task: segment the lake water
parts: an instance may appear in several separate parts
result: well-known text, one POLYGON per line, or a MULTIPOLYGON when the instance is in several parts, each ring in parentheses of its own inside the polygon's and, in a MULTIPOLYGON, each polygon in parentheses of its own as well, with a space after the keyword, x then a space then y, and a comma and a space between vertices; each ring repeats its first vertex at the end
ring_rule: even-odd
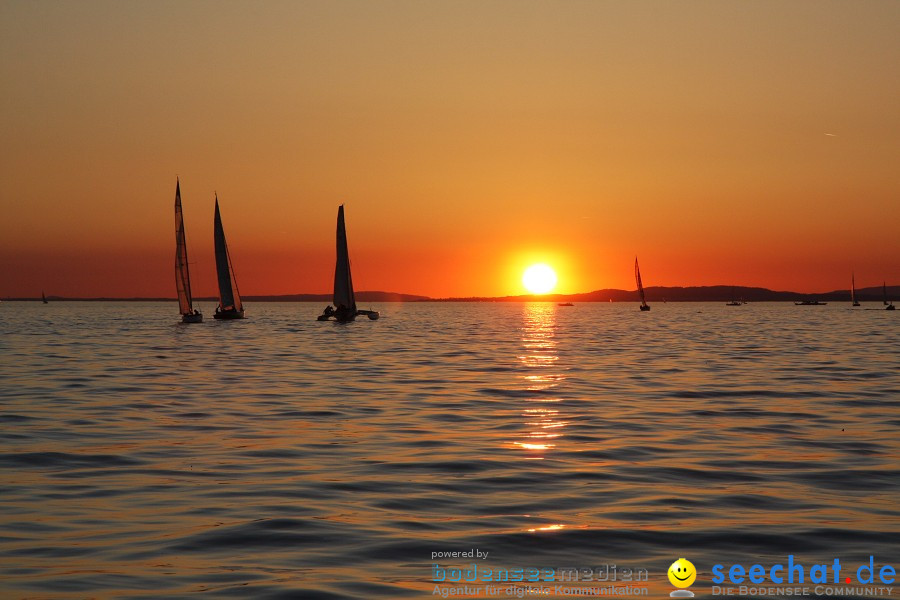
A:
POLYGON ((664 571, 681 555, 696 564, 698 597, 709 593, 713 564, 784 563, 791 553, 798 562, 855 565, 900 562, 900 315, 845 306, 796 307, 791 304, 656 304, 645 314, 634 304, 375 304, 383 319, 345 324, 315 322, 322 306, 302 303, 249 303, 245 321, 214 322, 206 302, 208 324, 179 325, 175 303, 3 303, 0 316, 0 598, 95 598, 225 597, 333 599, 433 597, 433 564, 499 568, 615 565, 648 569, 650 596, 662 597, 671 590, 664 571), (433 551, 488 551, 488 559, 433 559, 433 551))

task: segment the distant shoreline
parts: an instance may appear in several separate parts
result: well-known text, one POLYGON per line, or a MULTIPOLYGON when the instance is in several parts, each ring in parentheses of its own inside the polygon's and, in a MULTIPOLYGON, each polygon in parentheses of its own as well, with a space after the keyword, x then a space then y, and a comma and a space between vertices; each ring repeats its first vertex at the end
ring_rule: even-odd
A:
MULTIPOLYGON (((670 287, 651 287, 645 288, 648 303, 677 302, 727 302, 731 300, 743 300, 749 302, 786 302, 806 300, 829 302, 850 301, 850 290, 838 290, 821 293, 804 293, 788 291, 777 291, 756 287, 721 286, 670 287)), ((639 302, 637 291, 605 289, 585 293, 565 294, 527 295, 492 297, 431 298, 426 296, 378 291, 362 291, 356 293, 357 302, 503 302, 639 302)), ((331 303, 332 294, 292 294, 288 295, 273 295, 243 296, 246 302, 300 302, 331 303)), ((128 298, 103 297, 91 298, 72 298, 50 295, 47 301, 108 302, 176 302, 176 298, 154 297, 128 298)), ((881 302, 883 298, 882 286, 857 289, 857 299, 861 302, 881 302)), ((900 300, 900 286, 887 286, 888 300, 900 300)), ((20 302, 41 301, 40 297, 26 298, 2 298, 2 301, 20 302)), ((198 302, 214 302, 219 299, 215 297, 193 298, 198 302)))

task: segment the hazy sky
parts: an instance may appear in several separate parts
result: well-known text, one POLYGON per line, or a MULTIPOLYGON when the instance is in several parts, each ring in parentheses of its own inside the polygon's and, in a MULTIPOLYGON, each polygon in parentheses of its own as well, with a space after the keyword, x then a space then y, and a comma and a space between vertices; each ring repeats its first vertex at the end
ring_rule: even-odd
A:
POLYGON ((633 255, 639 254, 645 285, 734 284, 817 292, 847 287, 852 268, 859 287, 900 280, 900 1, 576 1, 221 2, 0 1, 0 296, 66 295, 174 296, 174 187, 180 176, 195 294, 214 295, 213 202, 217 191, 237 277, 244 295, 331 291, 336 206, 345 203, 355 287, 442 296, 522 293, 519 274, 530 262, 546 261, 559 271, 561 293, 612 287, 633 289, 633 255))

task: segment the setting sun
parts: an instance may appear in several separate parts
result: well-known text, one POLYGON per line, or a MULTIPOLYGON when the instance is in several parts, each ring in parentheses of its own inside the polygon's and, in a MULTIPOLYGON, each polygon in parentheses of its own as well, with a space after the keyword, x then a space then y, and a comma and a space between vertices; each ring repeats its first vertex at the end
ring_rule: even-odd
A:
POLYGON ((544 294, 553 290, 557 283, 557 276, 554 270, 549 266, 545 264, 536 264, 527 268, 523 274, 522 281, 525 288, 533 294, 544 294))

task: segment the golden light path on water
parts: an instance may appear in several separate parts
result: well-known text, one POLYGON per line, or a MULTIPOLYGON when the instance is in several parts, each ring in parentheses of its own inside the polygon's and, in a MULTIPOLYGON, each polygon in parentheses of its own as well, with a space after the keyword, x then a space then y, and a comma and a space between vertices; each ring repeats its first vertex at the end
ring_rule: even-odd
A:
POLYGON ((542 460, 544 452, 554 449, 566 423, 562 418, 558 408, 561 398, 546 393, 556 388, 566 379, 559 365, 558 343, 555 337, 556 321, 556 307, 547 303, 533 303, 525 306, 523 312, 522 344, 524 352, 517 357, 526 370, 526 374, 522 376, 526 391, 536 394, 524 397, 525 407, 522 412, 527 430, 514 444, 518 448, 534 453, 528 458, 542 460))

